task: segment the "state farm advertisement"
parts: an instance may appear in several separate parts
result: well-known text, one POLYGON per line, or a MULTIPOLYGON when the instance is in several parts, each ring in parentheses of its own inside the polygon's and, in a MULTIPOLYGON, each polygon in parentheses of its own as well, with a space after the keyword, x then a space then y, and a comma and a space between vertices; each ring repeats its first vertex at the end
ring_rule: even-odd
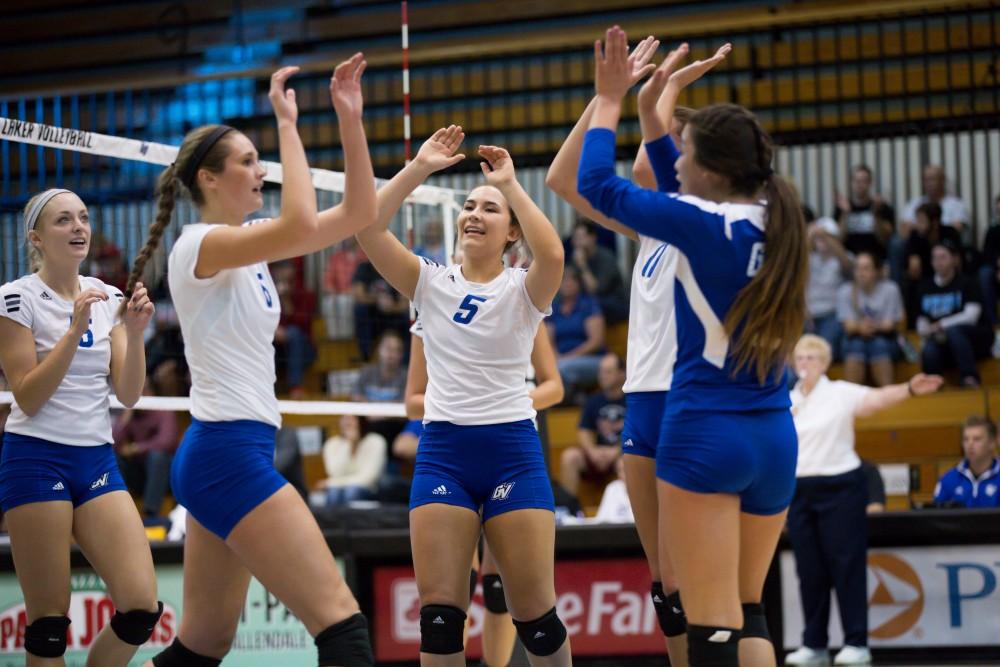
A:
MULTIPOLYGON (((664 641, 659 629, 649 592, 650 578, 645 560, 639 559, 557 561, 555 573, 558 612, 571 638, 574 656, 665 654, 664 641)), ((378 567, 374 577, 375 603, 375 638, 376 658, 380 661, 413 660, 418 657, 420 640, 419 616, 420 604, 412 566, 378 567)), ((467 658, 481 657, 481 638, 484 609, 480 583, 469 611, 471 619, 470 635, 466 652, 467 658)))

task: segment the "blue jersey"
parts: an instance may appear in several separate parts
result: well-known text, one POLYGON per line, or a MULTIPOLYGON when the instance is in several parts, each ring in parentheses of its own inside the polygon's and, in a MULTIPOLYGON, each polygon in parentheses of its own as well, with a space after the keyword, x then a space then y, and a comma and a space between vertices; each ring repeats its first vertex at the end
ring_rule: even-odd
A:
MULTIPOLYGON (((578 174, 578 190, 596 209, 645 235, 659 239, 678 248, 676 307, 678 347, 668 414, 690 410, 739 411, 786 409, 790 407, 789 391, 783 379, 771 374, 762 385, 752 368, 735 372, 729 339, 722 323, 735 298, 759 270, 764 258, 766 208, 762 205, 715 203, 691 196, 680 196, 646 190, 614 174, 615 133, 598 127, 587 132, 578 174)), ((651 164, 658 153, 653 146, 651 164)))
POLYGON ((969 468, 968 461, 964 460, 942 476, 935 489, 934 498, 934 503, 957 502, 971 508, 1000 508, 1000 458, 994 458, 992 466, 978 478, 974 474, 969 468))

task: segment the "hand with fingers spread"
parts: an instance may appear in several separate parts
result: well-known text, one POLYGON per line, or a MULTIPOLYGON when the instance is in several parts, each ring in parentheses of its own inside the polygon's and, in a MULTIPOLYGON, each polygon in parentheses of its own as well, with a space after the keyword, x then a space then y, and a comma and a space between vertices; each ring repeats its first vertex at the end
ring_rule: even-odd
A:
POLYGON ((295 91, 290 88, 286 89, 286 82, 291 76, 299 71, 299 66, 288 66, 280 69, 272 74, 268 96, 278 122, 285 122, 293 124, 297 122, 298 111, 296 101, 295 91))
POLYGON ((94 288, 89 288, 80 292, 74 302, 72 321, 70 330, 75 337, 82 337, 87 331, 90 324, 92 305, 100 301, 107 301, 109 297, 104 291, 94 288))
POLYGON ((603 49, 600 39, 594 43, 595 61, 595 87, 597 95, 606 99, 620 101, 627 93, 633 83, 629 60, 626 33, 618 26, 607 29, 603 49))
POLYGON ((514 166, 511 156, 506 149, 496 146, 480 145, 478 153, 485 160, 479 164, 489 184, 502 190, 504 187, 516 182, 514 166))
POLYGON ((639 42, 628 57, 627 62, 629 71, 631 74, 631 83, 633 85, 644 78, 657 67, 649 62, 655 54, 660 45, 660 41, 651 36, 647 36, 646 38, 639 42))
POLYGON ((640 89, 638 96, 638 108, 640 113, 645 112, 651 113, 655 111, 658 100, 670 77, 678 68, 687 56, 689 52, 689 47, 687 43, 683 43, 675 49, 669 52, 666 58, 655 70, 652 75, 640 89))
POLYGON ((452 166, 465 159, 465 155, 457 152, 465 136, 461 126, 452 125, 438 130, 422 144, 414 160, 429 172, 436 172, 452 166))
POLYGON ((353 116, 360 117, 363 110, 363 99, 361 85, 361 78, 367 64, 362 53, 358 52, 349 59, 339 64, 331 77, 329 89, 332 103, 339 117, 353 116))
POLYGON ((671 74, 667 84, 680 90, 697 80, 724 60, 732 50, 732 44, 726 43, 718 49, 714 55, 707 59, 703 60, 698 60, 671 74))
POLYGON ((127 333, 133 335, 142 336, 155 310, 154 305, 150 299, 146 288, 141 282, 137 282, 134 289, 123 318, 123 322, 127 333))

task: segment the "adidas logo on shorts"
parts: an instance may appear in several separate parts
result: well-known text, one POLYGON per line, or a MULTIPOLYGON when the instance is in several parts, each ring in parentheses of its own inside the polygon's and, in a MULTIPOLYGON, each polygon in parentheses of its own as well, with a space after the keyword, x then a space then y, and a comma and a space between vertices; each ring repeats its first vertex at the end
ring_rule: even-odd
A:
POLYGON ((450 495, 450 493, 444 485, 440 485, 432 490, 432 495, 450 495))
POLYGON ((61 481, 53 485, 52 490, 55 491, 60 491, 65 489, 64 485, 61 481))

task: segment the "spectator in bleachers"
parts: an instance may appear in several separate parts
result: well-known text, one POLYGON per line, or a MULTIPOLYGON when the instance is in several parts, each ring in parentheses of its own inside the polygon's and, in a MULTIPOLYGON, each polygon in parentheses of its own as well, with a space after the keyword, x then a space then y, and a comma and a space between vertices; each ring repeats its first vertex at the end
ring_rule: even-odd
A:
POLYGON ((353 285, 355 330, 360 353, 365 361, 369 360, 372 350, 372 344, 387 331, 392 330, 403 336, 409 330, 409 302, 386 282, 375 269, 371 262, 366 259, 358 265, 352 281, 353 285))
POLYGON ((809 317, 806 323, 806 332, 818 335, 828 341, 838 359, 842 329, 837 313, 837 299, 838 291, 852 271, 852 262, 838 237, 839 229, 833 219, 823 218, 810 224, 808 229, 810 277, 807 284, 806 301, 809 317))
POLYGON ((935 504, 956 504, 971 508, 1000 508, 1000 459, 997 454, 997 427, 991 420, 978 416, 971 416, 964 421, 962 433, 962 446, 964 457, 960 463, 942 476, 935 488, 934 499, 935 504))
POLYGON ((983 243, 982 254, 982 264, 978 270, 979 284, 983 299, 983 304, 987 319, 991 326, 996 326, 998 322, 997 307, 997 300, 1000 293, 1000 253, 1000 195, 995 200, 994 216, 983 243))
POLYGON ((961 238, 958 231, 953 227, 948 227, 942 224, 942 209, 937 203, 925 203, 916 209, 914 227, 907 241, 906 247, 907 263, 907 275, 908 279, 919 283, 922 279, 931 277, 933 270, 931 263, 931 248, 942 241, 948 241, 961 248, 961 238))
POLYGON ((327 477, 319 483, 320 488, 325 489, 327 505, 342 505, 352 501, 373 499, 386 464, 387 444, 383 436, 368 429, 368 422, 364 417, 345 415, 340 418, 340 433, 328 439, 323 445, 322 454, 327 477))
POLYGON ((802 647, 785 658, 788 665, 829 665, 828 634, 831 586, 836 592, 844 635, 844 646, 835 659, 835 665, 858 665, 872 662, 868 646, 866 561, 867 539, 866 509, 869 502, 868 483, 855 449, 854 418, 867 416, 906 400, 909 396, 929 394, 941 387, 941 377, 918 374, 908 382, 875 389, 844 381, 830 381, 825 374, 831 362, 831 346, 817 335, 804 335, 794 349, 794 366, 799 380, 791 394, 792 412, 799 443, 795 493, 787 516, 788 535, 795 557, 805 623, 802 647))
POLYGON ((328 256, 323 278, 323 294, 321 307, 326 326, 327 337, 336 340, 350 339, 355 333, 353 279, 359 265, 368 259, 357 243, 356 238, 352 236, 342 241, 328 256))
POLYGON ((866 378, 866 371, 870 368, 874 386, 885 386, 893 383, 893 363, 899 356, 900 351, 897 342, 898 330, 904 319, 902 298, 898 287, 893 281, 881 278, 882 262, 877 256, 865 250, 854 259, 854 282, 842 285, 838 292, 837 315, 844 332, 843 350, 844 364, 844 380, 862 385, 866 378))
POLYGON ((946 178, 943 168, 937 165, 926 165, 923 170, 922 181, 923 185, 923 194, 908 202, 902 213, 903 237, 907 237, 911 227, 917 223, 917 211, 920 206, 927 203, 934 203, 940 206, 942 223, 946 226, 955 228, 965 242, 970 241, 970 219, 969 208, 965 202, 956 196, 947 194, 946 189, 946 178))
POLYGON ((274 344, 276 351, 276 365, 280 380, 283 374, 285 387, 294 400, 305 396, 304 384, 306 371, 316 358, 316 350, 312 340, 312 324, 316 311, 316 297, 314 292, 305 286, 301 257, 272 264, 270 269, 281 306, 280 320, 274 336, 274 344))
POLYGON ((577 433, 577 445, 562 451, 560 483, 570 494, 577 496, 581 476, 601 479, 607 477, 614 469, 616 463, 622 454, 621 434, 624 427, 625 409, 625 396, 623 390, 625 378, 625 366, 623 360, 615 353, 608 353, 600 359, 598 376, 600 389, 588 398, 582 410, 577 433))
POLYGON ((425 222, 418 237, 420 243, 412 249, 414 254, 428 258, 442 265, 447 265, 446 253, 443 241, 443 226, 442 222, 438 217, 425 222))
MULTIPOLYGON (((362 368, 353 392, 353 400, 368 402, 403 402, 407 370, 403 364, 404 358, 404 339, 394 328, 384 332, 378 340, 373 361, 362 368)), ((393 442, 405 424, 403 419, 384 417, 371 417, 368 424, 371 430, 382 435, 386 442, 393 442)))
MULTIPOLYGON (((164 498, 170 490, 170 475, 171 463, 180 441, 180 435, 177 422, 177 416, 173 411, 125 409, 114 421, 112 436, 120 469, 129 489, 143 496, 143 516, 147 519, 158 517, 164 498)), ((143 396, 153 396, 161 394, 154 377, 146 377, 143 396)))
POLYGON ((881 197, 872 191, 873 175, 869 166, 861 164, 852 168, 849 195, 837 192, 834 217, 840 226, 840 236, 844 241, 844 246, 847 251, 856 254, 863 252, 878 254, 885 259, 886 247, 880 238, 875 210, 882 202, 881 197))
POLYGON ((129 275, 129 270, 121 249, 110 240, 102 235, 97 235, 93 238, 90 254, 91 258, 90 273, 107 284, 113 285, 121 290, 125 289, 129 275))
POLYGON ((605 350, 606 323, 599 303, 582 291, 581 280, 578 270, 572 265, 568 265, 565 269, 560 289, 551 307, 552 313, 545 320, 557 352, 557 366, 568 397, 595 384, 602 355, 605 350))
POLYGON ((579 272, 583 290, 599 303, 607 324, 614 324, 628 319, 628 297, 622 275, 615 254, 606 248, 598 245, 597 225, 587 220, 579 220, 574 227, 571 239, 571 253, 566 255, 567 259, 579 272))
POLYGON ((916 327, 923 341, 922 366, 926 373, 939 373, 953 365, 958 367, 962 386, 977 387, 980 383, 976 360, 987 356, 993 341, 993 335, 982 307, 982 299, 976 282, 959 272, 959 248, 949 241, 942 241, 932 248, 933 277, 923 283, 919 293, 919 310, 916 327))

